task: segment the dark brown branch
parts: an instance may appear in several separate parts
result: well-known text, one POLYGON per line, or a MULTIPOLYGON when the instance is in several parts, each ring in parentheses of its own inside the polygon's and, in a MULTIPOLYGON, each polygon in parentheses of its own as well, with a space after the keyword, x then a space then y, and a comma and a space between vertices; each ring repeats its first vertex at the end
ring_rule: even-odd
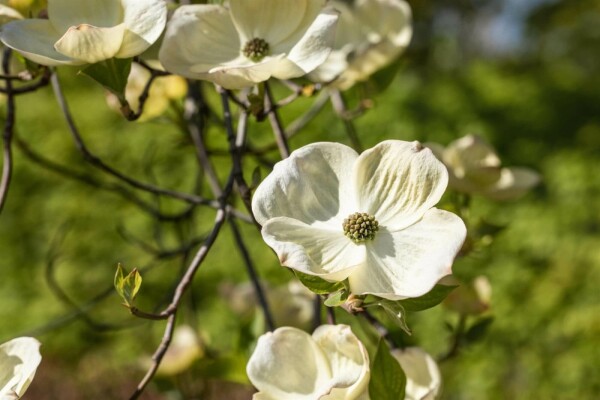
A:
MULTIPOLYGON (((50 83, 50 80, 52 73, 48 68, 44 68, 40 78, 37 82, 31 84, 18 87, 13 87, 9 90, 14 95, 18 95, 32 92, 46 86, 50 83)), ((0 93, 4 94, 8 94, 8 87, 1 88, 0 86, 0 93)), ((9 80, 6 80, 7 84, 9 80)))
MULTIPOLYGON (((12 82, 8 79, 5 83, 6 87, 5 88, 7 99, 7 112, 3 134, 3 162, 2 175, 0 181, 0 213, 2 212, 8 193, 12 176, 13 165, 12 148, 12 141, 14 133, 15 113, 15 100, 13 90, 12 82)), ((10 60, 12 51, 8 48, 4 50, 2 68, 5 74, 9 73, 10 60)))
POLYGON ((268 117, 274 133, 276 142, 282 159, 289 157, 290 152, 288 143, 284 128, 282 123, 279 117, 275 104, 274 98, 269 85, 266 81, 264 84, 265 92, 265 109, 268 110, 268 117))
POLYGON ((141 59, 137 58, 135 61, 141 66, 151 73, 150 77, 143 88, 142 92, 138 98, 138 111, 133 111, 130 107, 129 103, 125 99, 125 103, 121 107, 121 111, 123 115, 126 119, 130 121, 134 121, 140 118, 143 113, 145 104, 149 97, 149 93, 151 89, 152 85, 157 78, 171 75, 168 72, 155 69, 151 67, 141 59))
MULTIPOLYGON (((237 136, 234 132, 233 121, 231 111, 229 104, 229 93, 221 87, 217 88, 221 96, 226 135, 228 140, 232 163, 232 176, 236 183, 244 203, 251 215, 259 232, 261 228, 254 218, 252 211, 250 195, 250 190, 243 176, 242 158, 246 139, 248 115, 245 109, 242 109, 238 125, 237 136)), ((234 238, 244 260, 248 274, 251 280, 262 310, 269 330, 275 330, 275 324, 268 304, 267 297, 260 282, 260 279, 248 251, 238 227, 234 219, 230 219, 230 225, 234 234, 234 238)))
POLYGON ((358 136, 356 129, 353 122, 354 115, 348 111, 345 100, 342 94, 339 90, 331 90, 330 95, 331 101, 334 109, 339 117, 341 118, 345 128, 346 133, 349 138, 353 148, 359 152, 363 152, 363 147, 358 136))
POLYGON ((192 204, 188 206, 181 212, 172 214, 166 214, 161 212, 156 208, 147 202, 138 197, 124 186, 117 184, 103 182, 88 174, 74 170, 53 161, 36 152, 24 141, 19 136, 15 135, 14 142, 19 150, 30 160, 45 169, 93 187, 115 193, 139 207, 142 210, 160 221, 176 221, 187 217, 196 205, 192 204))
POLYGON ((265 294, 256 269, 240 231, 234 218, 229 218, 229 224, 232 230, 236 244, 242 256, 249 277, 252 283, 265 319, 268 331, 273 331, 276 326, 265 294))
POLYGON ((176 314, 174 313, 168 317, 167 324, 163 337, 159 346, 152 357, 152 364, 151 366, 142 380, 138 385, 134 393, 130 396, 129 400, 135 400, 142 394, 145 388, 154 376, 171 342, 175 326, 176 314))
POLYGON ((82 154, 85 160, 98 169, 122 181, 137 189, 143 190, 154 194, 166 196, 184 201, 192 204, 207 205, 216 208, 220 208, 219 202, 215 200, 208 200, 199 196, 162 188, 136 180, 111 167, 105 163, 88 149, 80 134, 71 114, 61 89, 58 78, 55 73, 51 79, 52 84, 57 100, 66 120, 77 148, 82 154))

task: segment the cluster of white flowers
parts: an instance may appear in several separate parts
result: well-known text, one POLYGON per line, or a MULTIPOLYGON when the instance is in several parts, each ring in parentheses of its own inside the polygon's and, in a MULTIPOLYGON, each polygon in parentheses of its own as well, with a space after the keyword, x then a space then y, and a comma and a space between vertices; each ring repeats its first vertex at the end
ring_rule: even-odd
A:
MULTIPOLYGON (((255 400, 278 400, 282 399, 299 400, 369 400, 369 382, 371 375, 369 356, 364 346, 347 325, 323 325, 316 329, 312 336, 301 330, 288 327, 281 328, 261 336, 247 366, 247 375, 259 391, 254 397, 255 400)), ((405 400, 423 400, 436 398, 441 386, 441 377, 437 365, 430 355, 419 348, 412 347, 401 350, 394 350, 392 354, 400 364, 405 372, 407 380, 405 400)))
POLYGON ((336 80, 336 85, 346 89, 357 81, 361 81, 396 58, 408 44, 411 38, 410 7, 402 0, 357 0, 350 5, 343 1, 311 0, 230 0, 223 5, 211 4, 184 5, 177 8, 167 24, 167 9, 165 0, 48 0, 48 19, 23 19, 19 13, 7 6, 1 5, 2 24, 14 19, 3 27, 1 37, 3 43, 34 62, 47 66, 92 64, 113 58, 128 58, 139 55, 158 40, 166 25, 166 30, 160 50, 160 61, 168 71, 188 78, 212 81, 228 89, 248 87, 272 77, 282 79, 296 78, 312 72, 311 78, 317 81, 336 80))
MULTIPOLYGON (((494 151, 478 137, 469 136, 444 147, 396 140, 385 141, 360 154, 343 144, 316 142, 294 151, 290 157, 276 164, 271 174, 256 188, 251 207, 265 242, 274 250, 283 266, 331 283, 343 282, 349 293, 394 301, 426 295, 442 278, 452 273, 451 266, 466 237, 465 223, 453 213, 436 208, 448 184, 466 192, 479 192, 499 200, 520 195, 539 180, 536 174, 524 169, 502 168, 494 151)), ((222 5, 210 4, 183 5, 177 8, 167 23, 167 3, 163 0, 48 0, 48 18, 26 19, 6 6, 0 6, 2 42, 32 61, 48 66, 93 64, 114 58, 131 58, 144 52, 165 32, 159 55, 160 64, 168 71, 181 77, 210 81, 228 89, 246 88, 271 78, 288 79, 305 76, 343 90, 368 77, 397 58, 408 45, 412 36, 411 9, 404 0, 229 0, 222 5)), ((347 325, 320 326, 312 336, 297 328, 283 327, 261 337, 247 367, 248 376, 259 391, 254 400, 297 399, 368 399, 371 373, 367 350, 347 325)), ((20 396, 30 383, 40 360, 37 340, 22 337, 0 346, 0 399, 20 396)), ((437 395, 442 381, 436 364, 424 350, 411 348, 392 352, 407 375, 406 399, 430 399, 437 395)), ((134 102, 146 79, 138 81, 136 94, 126 93, 134 102)), ((191 335, 182 336, 182 348, 195 341, 191 335)), ((302 310, 311 310, 310 300, 303 295, 302 310)), ((141 72, 134 68, 132 81, 141 72)), ((183 96, 184 84, 175 96, 183 96)))

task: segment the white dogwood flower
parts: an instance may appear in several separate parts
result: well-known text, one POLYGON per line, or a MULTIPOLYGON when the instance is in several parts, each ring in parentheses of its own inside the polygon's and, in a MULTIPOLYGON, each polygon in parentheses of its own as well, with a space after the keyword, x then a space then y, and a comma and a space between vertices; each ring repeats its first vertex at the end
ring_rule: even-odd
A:
POLYGON ((540 179, 539 174, 529 168, 515 167, 506 168, 501 166, 501 160, 491 146, 482 138, 476 135, 467 135, 450 143, 446 148, 436 143, 427 144, 449 170, 449 186, 458 191, 473 194, 480 194, 495 200, 508 200, 517 198, 523 195, 530 189, 539 183, 540 179))
POLYGON ((271 78, 287 79, 301 76, 313 70, 327 58, 333 43, 337 13, 323 10, 327 0, 229 0, 226 6, 216 5, 191 5, 179 7, 169 22, 159 58, 168 71, 190 78, 211 81, 229 89, 248 87, 271 78))
POLYGON ((442 383, 440 370, 435 361, 430 355, 420 348, 416 347, 408 347, 410 348, 392 350, 392 355, 397 359, 405 373, 407 380, 405 396, 405 400, 433 400, 439 395, 442 383))
POLYGON ((130 58, 143 52, 160 36, 166 23, 167 11, 165 0, 48 0, 48 19, 28 19, 11 22, 2 27, 1 40, 5 45, 21 53, 24 57, 43 65, 79 65, 95 63, 112 58, 130 58))
POLYGON ((316 329, 312 336, 301 330, 285 326, 261 336, 247 366, 247 373, 250 380, 259 391, 252 399, 257 400, 368 400, 368 385, 370 377, 369 358, 364 346, 346 325, 323 325, 316 329))
POLYGON ((33 379, 37 368, 41 361, 41 356, 39 352, 40 343, 36 339, 29 337, 20 337, 9 341, 0 345, 0 400, 6 400, 17 399, 21 398, 29 386, 33 379))
POLYGON ((334 86, 344 91, 358 82, 367 80, 372 74, 388 65, 398 57, 407 47, 412 37, 411 9, 408 3, 403 0, 356 0, 352 2, 337 0, 330 3, 340 14, 333 51, 325 62, 310 74, 310 78, 319 82, 330 82, 334 86))
POLYGON ((294 151, 290 157, 276 164, 273 171, 258 187, 252 201, 252 210, 257 220, 262 226, 263 239, 278 255, 282 265, 333 282, 348 279, 353 294, 372 294, 392 300, 419 296, 428 292, 442 277, 451 273, 451 265, 466 236, 466 228, 461 219, 452 213, 434 208, 446 189, 448 177, 446 169, 427 148, 416 142, 390 140, 383 142, 359 155, 352 148, 336 143, 315 143, 294 151))

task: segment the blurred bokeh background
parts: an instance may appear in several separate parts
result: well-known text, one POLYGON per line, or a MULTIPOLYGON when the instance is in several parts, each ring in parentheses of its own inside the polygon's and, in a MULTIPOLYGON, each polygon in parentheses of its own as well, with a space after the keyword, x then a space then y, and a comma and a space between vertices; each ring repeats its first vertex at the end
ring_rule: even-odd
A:
MULTIPOLYGON (((470 219, 502 228, 454 265, 454 274, 465 282, 481 275, 488 277, 493 294, 481 328, 449 359, 440 364, 444 380, 443 399, 594 399, 600 392, 600 94, 600 0, 460 0, 454 1, 412 0, 415 34, 407 53, 396 64, 397 74, 384 92, 367 91, 374 107, 355 121, 358 134, 367 148, 386 138, 446 143, 472 132, 483 136, 496 148, 504 165, 530 166, 542 175, 542 183, 521 200, 501 203, 474 196, 470 203, 470 219)), ((0 224, 0 343, 18 335, 35 335, 42 343, 43 362, 25 399, 93 399, 126 398, 143 375, 149 357, 159 343, 165 323, 140 321, 130 316, 111 287, 117 263, 143 269, 144 284, 139 299, 142 309, 158 309, 166 303, 193 250, 174 255, 167 252, 206 234, 215 212, 200 207, 190 212, 191 218, 157 222, 115 191, 99 188, 115 182, 85 163, 73 143, 50 88, 17 99, 17 137, 26 144, 16 145, 14 180, 0 224), (49 161, 69 171, 59 174, 49 161)), ((224 297, 233 284, 246 280, 242 258, 231 251, 235 246, 227 227, 199 272, 178 319, 199 332, 203 350, 188 372, 157 378, 142 399, 207 398, 250 398, 244 371, 249 345, 261 324, 236 314, 224 297)), ((142 180, 178 190, 209 192, 195 174, 195 157, 191 141, 173 121, 175 113, 150 121, 130 124, 107 107, 103 90, 69 68, 59 71, 80 130, 90 146, 104 161, 142 180)), ((407 317, 414 336, 401 339, 438 356, 447 353, 459 316, 443 306, 407 317)), ((275 287, 291 279, 250 225, 241 227, 261 274, 275 287)), ((342 125, 328 106, 291 143, 293 149, 316 140, 348 141, 342 125)), ((315 99, 302 99, 282 111, 283 122, 290 122, 315 99)), ((167 212, 183 211, 186 205, 142 194, 143 198, 167 212)), ((215 127, 208 132, 209 147, 216 153, 227 148, 223 133, 215 127)), ((271 141, 267 127, 253 123, 249 137, 257 146, 271 141)), ((350 104, 366 94, 359 86, 347 94, 350 104)), ((226 176, 229 164, 225 153, 219 175, 226 176)), ((245 172, 250 181, 254 165, 249 162, 245 172)), ((474 316, 465 323, 476 324, 482 318, 474 316)), ((276 152, 265 155, 275 162, 276 152)))

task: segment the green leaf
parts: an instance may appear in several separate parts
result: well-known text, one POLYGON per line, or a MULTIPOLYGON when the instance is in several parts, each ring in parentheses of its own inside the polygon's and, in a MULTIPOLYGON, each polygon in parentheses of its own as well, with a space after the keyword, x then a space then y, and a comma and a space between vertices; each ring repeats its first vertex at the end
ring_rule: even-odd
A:
POLYGON ((370 87, 377 93, 381 93, 387 89, 393 81, 397 74, 399 70, 399 66, 397 62, 393 62, 388 66, 380 70, 373 74, 369 80, 370 87))
POLYGON ((384 340, 380 339, 377 350, 371 366, 371 378, 369 384, 369 394, 371 399, 382 400, 404 400, 406 383, 406 376, 399 363, 391 354, 390 350, 384 340))
POLYGON ((343 289, 328 296, 328 297, 324 302, 324 304, 328 307, 335 307, 345 303, 348 298, 349 294, 347 290, 343 289))
POLYGON ((122 59, 113 58, 90 65, 81 71, 84 74, 88 76, 97 82, 117 96, 122 105, 126 103, 125 96, 125 89, 131 68, 132 58, 122 59))
POLYGON ((125 275, 126 271, 119 263, 114 280, 114 285, 117 292, 122 299, 125 306, 130 307, 134 304, 135 298, 142 284, 142 277, 136 267, 129 273, 125 275))
POLYGON ((435 285, 433 289, 425 295, 415 298, 405 299, 400 301, 405 310, 413 312, 418 311, 422 311, 433 307, 439 304, 447 297, 449 293, 458 286, 435 285))
POLYGON ((469 328, 465 334, 465 340, 470 343, 475 342, 483 338, 489 327, 494 320, 494 316, 489 316, 480 319, 476 322, 469 328))
POLYGON ((301 282, 305 286, 314 293, 319 294, 327 294, 331 293, 336 292, 345 288, 344 282, 328 282, 323 279, 316 276, 305 274, 298 271, 294 271, 295 275, 301 282))
POLYGON ((406 322, 405 315, 405 310, 400 301, 393 301, 385 299, 381 299, 377 304, 383 308, 388 316, 393 319, 396 324, 404 331, 409 335, 411 335, 411 331, 408 326, 406 322))

